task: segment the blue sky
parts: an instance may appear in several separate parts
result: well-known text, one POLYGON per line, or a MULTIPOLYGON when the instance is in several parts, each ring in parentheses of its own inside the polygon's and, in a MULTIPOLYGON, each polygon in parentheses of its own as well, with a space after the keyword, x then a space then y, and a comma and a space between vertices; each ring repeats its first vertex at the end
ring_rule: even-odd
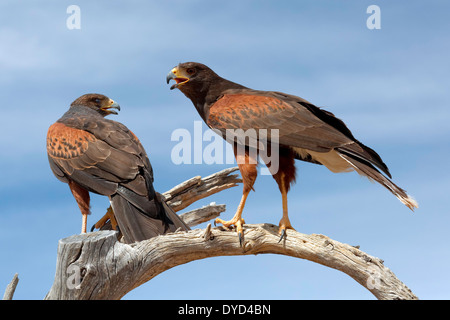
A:
MULTIPOLYGON (((19 1, 8 0, 0 2, 0 68, 1 126, 0 146, 0 292, 4 289, 17 271, 20 279, 15 299, 43 299, 53 281, 58 240, 79 232, 82 218, 68 187, 53 176, 46 161, 45 138, 48 127, 62 115, 75 98, 89 92, 104 93, 121 104, 122 112, 113 118, 131 128, 146 147, 155 172, 155 188, 162 192, 195 175, 206 176, 230 165, 174 165, 169 157, 176 142, 170 140, 171 133, 178 128, 192 129, 199 117, 191 103, 178 91, 170 91, 165 82, 166 73, 181 61, 197 61, 208 65, 224 77, 256 89, 275 90, 297 95, 331 111, 344 120, 358 139, 378 152, 389 167, 395 182, 415 197, 421 207, 413 214, 387 191, 354 173, 334 174, 321 166, 297 162, 298 180, 289 195, 289 211, 292 224, 299 232, 324 234, 336 240, 354 245, 379 258, 421 299, 450 299, 450 252, 446 241, 450 223, 450 213, 445 201, 450 190, 449 155, 449 58, 450 50, 449 4, 445 1, 202 1, 19 1), (69 30, 66 26, 67 6, 77 4, 81 10, 81 30, 69 30), (374 3, 381 8, 381 30, 368 30, 366 8, 374 3)), ((194 262, 171 269, 131 292, 124 299, 375 299, 370 293, 345 274, 311 262, 278 255, 212 258, 194 262), (238 272, 240 280, 225 281, 222 277, 238 272), (176 291, 169 290, 170 284, 177 285, 176 291)), ((244 218, 249 223, 277 223, 281 217, 281 197, 272 177, 260 176, 247 202, 244 218)), ((200 206, 213 201, 227 205, 226 220, 233 215, 241 196, 241 186, 196 203, 200 206)), ((87 224, 96 222, 109 204, 106 198, 92 195, 92 213, 87 224)))

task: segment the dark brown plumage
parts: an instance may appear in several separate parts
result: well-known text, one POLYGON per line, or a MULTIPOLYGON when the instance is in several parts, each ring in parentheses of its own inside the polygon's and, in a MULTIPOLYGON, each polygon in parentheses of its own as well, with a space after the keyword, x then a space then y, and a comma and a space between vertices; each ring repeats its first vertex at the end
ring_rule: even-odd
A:
POLYGON ((179 227, 184 230, 189 229, 175 213, 167 206, 153 187, 153 172, 150 162, 144 149, 137 137, 125 126, 121 123, 103 118, 107 115, 118 113, 113 109, 120 109, 117 103, 102 94, 86 94, 75 100, 65 114, 49 128, 47 136, 47 150, 50 166, 53 172, 58 179, 68 184, 77 202, 83 216, 82 232, 86 232, 86 220, 89 213, 89 191, 109 197, 119 228, 126 242, 130 243, 150 238, 157 235, 175 231, 179 227))
MULTIPOLYGON (((283 202, 283 216, 280 222, 281 239, 285 234, 285 230, 291 228, 287 212, 287 193, 291 185, 295 180, 295 159, 324 165, 333 172, 355 171, 381 184, 394 194, 399 200, 412 210, 417 207, 417 203, 389 179, 391 175, 386 165, 375 151, 358 141, 344 123, 330 112, 322 109, 299 97, 279 92, 253 90, 220 77, 208 67, 199 63, 189 62, 180 64, 168 73, 167 82, 173 79, 176 83, 170 89, 178 88, 191 100, 202 118, 210 128, 218 130, 228 139, 227 131, 239 129, 247 130, 252 129, 277 129, 279 136, 279 170, 272 173, 282 194, 283 202)), ((236 147, 239 143, 245 144, 246 152, 242 159, 237 159, 244 184, 243 196, 235 217, 227 222, 217 219, 226 226, 236 225, 241 237, 243 220, 241 216, 247 195, 252 188, 257 175, 256 164, 248 163, 252 154, 251 149, 259 149, 258 142, 251 139, 240 142, 238 137, 233 141, 228 141, 236 147)), ((269 134, 268 143, 272 142, 269 134)))

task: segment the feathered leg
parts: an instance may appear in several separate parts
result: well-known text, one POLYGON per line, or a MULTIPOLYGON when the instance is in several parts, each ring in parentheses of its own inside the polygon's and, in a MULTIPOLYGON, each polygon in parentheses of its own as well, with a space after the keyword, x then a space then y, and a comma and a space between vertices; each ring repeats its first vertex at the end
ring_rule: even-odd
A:
POLYGON ((87 217, 90 213, 90 196, 88 191, 76 183, 70 180, 69 181, 69 186, 72 193, 79 207, 82 214, 82 228, 81 233, 86 233, 87 223, 87 217))
POLYGON ((288 215, 287 194, 290 188, 291 184, 295 182, 296 177, 295 158, 293 152, 289 149, 283 149, 285 148, 279 150, 278 169, 276 172, 271 172, 278 185, 282 196, 282 204, 283 214, 281 219, 279 223, 279 227, 280 241, 284 238, 286 238, 286 229, 294 229, 291 224, 288 215))

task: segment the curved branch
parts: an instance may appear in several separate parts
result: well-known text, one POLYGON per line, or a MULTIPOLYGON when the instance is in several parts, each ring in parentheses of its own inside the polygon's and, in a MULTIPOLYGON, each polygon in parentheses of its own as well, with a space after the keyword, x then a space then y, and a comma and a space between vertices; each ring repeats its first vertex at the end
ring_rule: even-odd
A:
POLYGON ((271 224, 245 225, 245 243, 241 248, 234 232, 221 227, 192 230, 188 232, 179 232, 156 237, 130 246, 117 241, 116 231, 103 231, 74 236, 60 240, 58 251, 58 266, 54 283, 46 299, 120 299, 128 292, 170 268, 196 260, 220 256, 266 254, 280 254, 308 260, 342 271, 350 276, 366 288, 379 299, 418 299, 378 258, 371 256, 356 248, 331 239, 323 235, 312 234, 308 235, 289 230, 287 240, 278 244, 278 227, 271 224), (68 269, 78 271, 78 275, 68 269))
MULTIPOLYGON (((196 260, 220 256, 266 254, 279 254, 312 261, 344 272, 370 291, 378 299, 401 299, 414 300, 418 298, 384 265, 383 261, 349 245, 331 239, 326 236, 314 234, 308 235, 291 230, 287 230, 287 239, 279 243, 278 227, 271 224, 244 225, 245 234, 244 245, 240 246, 235 232, 222 227, 212 228, 210 224, 203 230, 198 229, 187 232, 176 232, 129 245, 118 241, 116 231, 102 231, 72 236, 59 241, 55 280, 45 299, 120 299, 127 293, 161 273, 173 267, 196 260)), ((164 194, 170 205, 177 210, 181 210, 197 200, 224 189, 236 186, 239 181, 236 175, 228 175, 238 168, 229 168, 205 178, 195 177, 177 186, 164 194)), ((225 211, 225 205, 210 205, 182 214, 183 219, 190 227, 209 220, 225 211)))

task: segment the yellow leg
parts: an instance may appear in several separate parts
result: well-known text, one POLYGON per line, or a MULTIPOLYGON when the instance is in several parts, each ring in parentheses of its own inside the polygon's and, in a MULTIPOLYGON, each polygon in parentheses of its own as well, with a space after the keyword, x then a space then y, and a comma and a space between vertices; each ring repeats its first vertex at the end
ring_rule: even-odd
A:
POLYGON ((283 177, 282 175, 281 184, 282 203, 283 209, 283 214, 282 218, 279 223, 279 227, 280 241, 284 238, 286 238, 286 229, 291 229, 295 230, 292 226, 289 219, 288 214, 287 195, 287 191, 286 191, 283 177))
POLYGON ((239 241, 242 247, 243 241, 243 227, 242 227, 245 222, 242 218, 242 214, 245 204, 247 198, 250 191, 247 191, 243 193, 240 203, 236 212, 234 216, 231 220, 227 221, 221 220, 223 219, 217 218, 214 223, 219 223, 226 227, 230 227, 230 226, 235 224, 236 228, 237 233, 238 231, 239 241))
POLYGON ((89 215, 85 214, 82 214, 82 227, 81 231, 82 235, 84 233, 86 233, 87 223, 87 216, 89 215))
POLYGON ((111 220, 111 225, 113 230, 117 230, 117 222, 115 218, 114 212, 111 206, 107 209, 107 213, 106 213, 109 217, 110 222, 111 220))
POLYGON ((109 218, 108 213, 106 213, 100 220, 96 222, 91 231, 93 231, 95 229, 99 229, 107 222, 109 218))
POLYGON ((106 223, 109 219, 110 220, 112 229, 115 230, 117 229, 117 224, 114 213, 111 206, 107 209, 107 210, 106 214, 92 227, 91 231, 93 231, 95 229, 99 229, 103 227, 106 223))

